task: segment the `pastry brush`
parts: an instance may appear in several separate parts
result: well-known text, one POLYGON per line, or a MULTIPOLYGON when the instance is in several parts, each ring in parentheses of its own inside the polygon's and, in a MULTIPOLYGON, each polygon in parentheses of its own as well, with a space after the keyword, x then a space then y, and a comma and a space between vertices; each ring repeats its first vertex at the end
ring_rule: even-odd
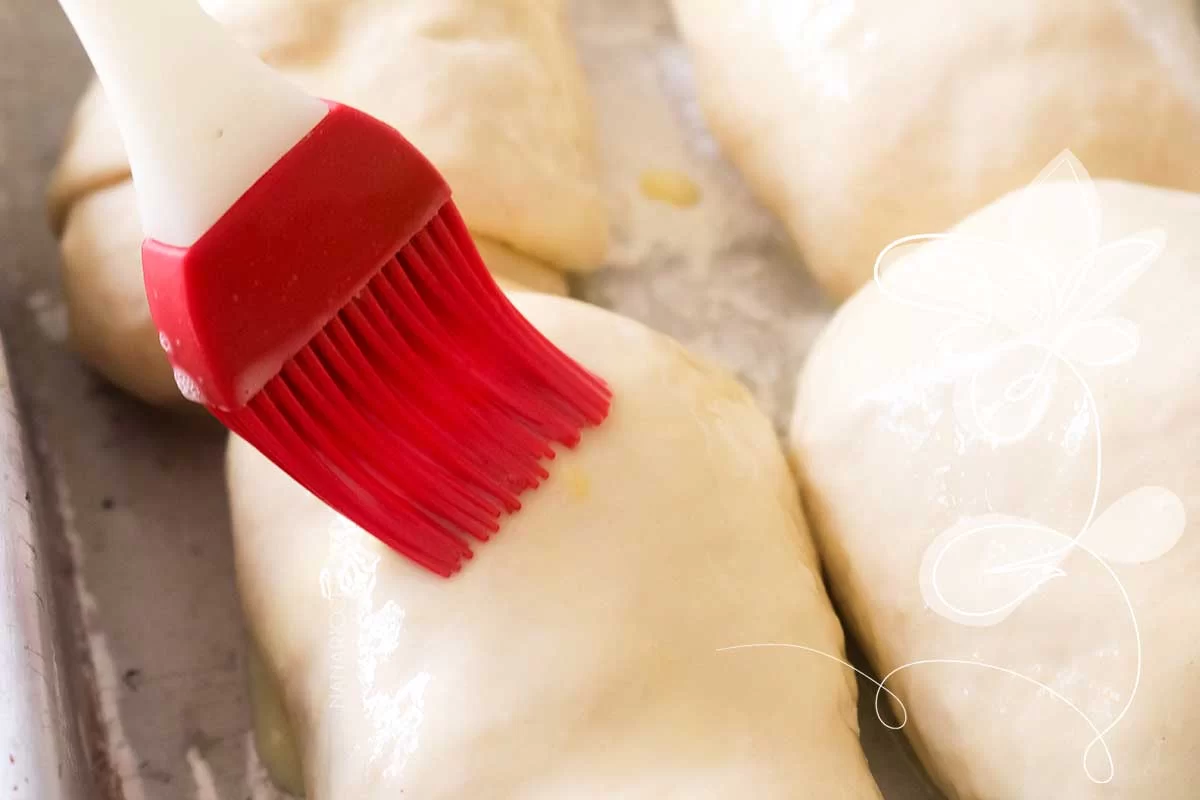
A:
POLYGON ((470 541, 489 539, 503 515, 521 508, 519 495, 544 481, 555 442, 573 448, 585 428, 604 422, 612 399, 606 384, 559 351, 519 314, 488 273, 439 173, 398 131, 351 107, 311 97, 239 47, 193 0, 59 0, 99 75, 127 150, 144 233, 142 264, 150 310, 180 389, 331 507, 399 552, 439 575, 452 575, 471 554, 470 541))

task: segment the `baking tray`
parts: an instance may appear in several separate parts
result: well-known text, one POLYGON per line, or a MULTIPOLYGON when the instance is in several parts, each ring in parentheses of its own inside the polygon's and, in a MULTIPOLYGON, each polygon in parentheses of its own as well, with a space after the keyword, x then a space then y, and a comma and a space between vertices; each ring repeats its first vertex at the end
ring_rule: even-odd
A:
MULTIPOLYGON (((245 681, 244 634, 234 587, 230 533, 222 477, 223 431, 202 419, 183 419, 147 408, 114 390, 78 363, 64 348, 66 321, 56 274, 57 251, 45 224, 42 196, 69 115, 90 71, 57 6, 42 0, 5 0, 0 9, 0 317, 9 352, 20 415, 0 412, 0 435, 5 445, 5 542, 0 552, 0 621, 19 635, 0 634, 0 780, 13 775, 13 793, 0 781, 0 796, 23 800, 176 800, 278 800, 254 753, 245 681), (21 741, 8 764, 4 736, 21 741), (34 489, 25 501, 26 475, 34 489)), ((705 130, 696 104, 691 72, 663 0, 573 0, 572 23, 596 100, 614 239, 608 270, 573 285, 576 295, 646 322, 737 373, 783 432, 796 374, 831 310, 801 268, 780 226, 758 207, 705 130), (699 185, 703 200, 693 208, 677 208, 642 195, 638 181, 647 169, 677 170, 699 185)), ((880 725, 871 709, 874 688, 860 683, 863 743, 887 800, 937 798, 901 737, 880 725)))

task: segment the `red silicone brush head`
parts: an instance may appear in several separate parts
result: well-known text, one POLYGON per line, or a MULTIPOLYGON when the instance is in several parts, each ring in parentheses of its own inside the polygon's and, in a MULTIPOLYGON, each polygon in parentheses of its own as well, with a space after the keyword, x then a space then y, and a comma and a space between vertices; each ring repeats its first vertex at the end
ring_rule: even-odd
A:
POLYGON ((583 428, 603 422, 612 398, 606 386, 547 341, 518 313, 488 274, 442 180, 424 158, 394 130, 354 110, 334 105, 325 121, 272 168, 199 242, 184 251, 148 241, 143 249, 147 294, 182 388, 324 502, 398 551, 440 575, 451 575, 471 553, 469 539, 484 541, 498 529, 500 516, 520 509, 519 495, 547 477, 542 461, 553 457, 552 443, 575 446, 583 428))

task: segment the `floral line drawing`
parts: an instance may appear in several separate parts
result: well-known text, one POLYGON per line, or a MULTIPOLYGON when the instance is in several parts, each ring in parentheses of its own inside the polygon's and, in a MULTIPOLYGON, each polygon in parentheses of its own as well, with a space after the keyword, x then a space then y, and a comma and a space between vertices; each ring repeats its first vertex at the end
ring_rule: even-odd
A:
POLYGON ((902 664, 878 679, 841 658, 816 648, 787 643, 755 643, 718 648, 716 652, 732 652, 746 650, 775 648, 792 649, 820 656, 837 663, 852 671, 876 687, 874 702, 874 712, 880 724, 892 731, 901 731, 908 723, 908 711, 906 705, 887 685, 892 678, 903 671, 920 666, 941 665, 966 666, 982 668, 1011 676, 1037 687, 1070 708, 1092 731, 1094 737, 1082 756, 1084 769, 1094 782, 1101 784, 1110 782, 1115 773, 1112 769, 1113 760, 1104 736, 1108 729, 1101 731, 1095 724, 1080 708, 1059 692, 1047 685, 1016 671, 984 662, 964 659, 923 659, 902 664), (1110 775, 1104 779, 1093 778, 1087 763, 1087 758, 1093 747, 1098 744, 1102 747, 1110 769, 1110 775), (899 722, 893 723, 885 719, 881 702, 884 692, 891 698, 900 717, 899 722))
MULTIPOLYGON (((953 317, 956 321, 934 343, 942 356, 965 362, 967 367, 953 389, 953 412, 960 426, 997 450, 1024 440, 1045 420, 1060 371, 1065 370, 1080 387, 1084 404, 1075 417, 1088 421, 1095 439, 1095 473, 1087 517, 1073 537, 1030 519, 997 514, 961 519, 936 538, 925 552, 918 581, 929 608, 963 626, 998 625, 1051 580, 1068 575, 1061 565, 1074 549, 1083 551, 1102 566, 1117 587, 1128 612, 1136 647, 1135 673, 1126 703, 1102 730, 1061 694, 1028 676, 990 665, 963 662, 1004 672, 1039 686, 1084 718, 1095 735, 1082 754, 1085 773, 1095 784, 1109 783, 1115 775, 1115 764, 1104 737, 1125 717, 1140 686, 1143 654, 1140 631, 1131 599, 1109 562, 1142 563, 1167 553, 1183 534, 1183 502, 1163 487, 1141 487, 1114 502, 1105 513, 1097 517, 1103 471, 1103 438, 1097 402, 1079 367, 1111 367, 1133 360, 1141 344, 1138 328, 1132 320, 1104 314, 1157 259, 1165 247, 1165 232, 1154 228, 1102 245, 1099 200, 1085 169, 1069 151, 1062 152, 1030 185, 1063 180, 1079 202, 1053 221, 1055 240, 1041 239, 1035 234, 1045 223, 1023 189, 1008 222, 1021 242, 988 241, 952 233, 907 237, 886 247, 875 261, 874 278, 880 292, 891 300, 953 317), (934 269, 934 281, 953 276, 949 287, 961 293, 948 302, 936 295, 908 297, 885 280, 883 266, 898 248, 937 242, 912 256, 915 260, 944 257, 938 246, 954 256, 953 270, 934 269), (980 585, 1009 599, 981 609, 966 609, 948 600, 943 582, 945 562, 955 549, 984 545, 989 551, 973 558, 988 563, 981 574, 958 574, 964 594, 981 594, 980 585), (1121 523, 1146 515, 1160 526, 1130 555, 1121 523), (1087 760, 1098 743, 1108 764, 1106 776, 1095 775, 1087 760), (1031 551, 1010 559, 1013 548, 1031 551)), ((967 570, 977 569, 970 555, 958 553, 967 570)))
POLYGON ((1095 469, 1086 519, 1073 536, 1028 518, 999 513, 962 517, 935 538, 925 550, 917 580, 927 607, 953 623, 977 627, 998 626, 1050 580, 1068 576, 1063 564, 1072 551, 1081 551, 1101 566, 1118 589, 1128 615, 1136 649, 1133 682, 1124 706, 1103 728, 1060 691, 1023 673, 979 660, 947 658, 922 659, 899 665, 878 680, 838 657, 804 645, 769 643, 735 645, 717 650, 723 652, 764 647, 793 648, 836 661, 876 685, 875 716, 887 728, 900 731, 908 721, 908 708, 886 684, 896 674, 919 666, 954 665, 999 672, 1032 685, 1069 708, 1091 729, 1092 737, 1081 754, 1084 773, 1094 784, 1110 784, 1117 772, 1106 737, 1126 716, 1140 687, 1143 665, 1141 633, 1133 604, 1111 563, 1141 564, 1166 555, 1183 535, 1187 513, 1178 495, 1163 486, 1143 486, 1125 494, 1098 515, 1103 472, 1102 428, 1096 398, 1080 369, 1113 367, 1132 361, 1141 347, 1140 331, 1134 321, 1105 313, 1151 266, 1165 249, 1166 232, 1154 228, 1102 245, 1099 197, 1084 167, 1068 149, 1055 158, 1027 188, 1018 191, 1008 222, 1015 241, 996 241, 959 232, 911 235, 895 241, 880 253, 874 267, 874 283, 889 300, 954 320, 933 342, 938 356, 957 366, 950 402, 958 429, 997 452, 1025 440, 1045 420, 1061 373, 1073 378, 1083 396, 1073 419, 1095 437, 1095 469), (1051 180, 1079 201, 1046 219, 1028 199, 1030 189, 1051 180), (964 593, 1000 595, 995 605, 971 609, 947 600, 946 578, 957 578, 964 593), (916 246, 904 258, 906 287, 902 290, 885 279, 884 265, 900 251, 916 246), (897 725, 884 720, 880 701, 886 691, 901 716, 897 725), (1097 775, 1088 760, 1098 745, 1108 767, 1097 775), (1127 535, 1135 520, 1148 520, 1137 541, 1127 535), (1048 224, 1055 228, 1052 240, 1039 237, 1048 224), (1063 230, 1080 240, 1063 242, 1063 230))

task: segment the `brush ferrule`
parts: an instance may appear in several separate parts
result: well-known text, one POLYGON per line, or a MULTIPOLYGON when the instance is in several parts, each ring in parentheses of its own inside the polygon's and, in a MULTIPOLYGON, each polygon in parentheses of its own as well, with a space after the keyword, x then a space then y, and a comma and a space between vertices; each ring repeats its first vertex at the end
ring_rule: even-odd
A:
POLYGON ((182 388, 192 398, 221 409, 239 409, 318 333, 435 214, 450 198, 450 190, 433 166, 394 129, 352 108, 330 103, 329 112, 314 130, 285 154, 195 243, 185 249, 149 239, 142 245, 144 278, 152 315, 182 388))

